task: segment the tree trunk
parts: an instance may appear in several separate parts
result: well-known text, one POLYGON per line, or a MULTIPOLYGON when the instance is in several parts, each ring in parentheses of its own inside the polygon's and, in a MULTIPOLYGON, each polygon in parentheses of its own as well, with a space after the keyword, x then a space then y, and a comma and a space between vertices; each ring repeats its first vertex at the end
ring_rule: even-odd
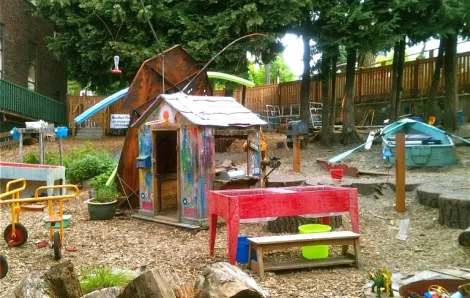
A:
POLYGON ((331 87, 332 93, 331 91, 330 112, 330 124, 333 131, 334 131, 334 127, 336 120, 336 77, 338 56, 337 49, 335 49, 335 53, 332 55, 331 62, 331 87))
POLYGON ((358 67, 373 67, 375 62, 376 56, 374 53, 368 52, 362 52, 358 54, 358 67))
POLYGON ((457 115, 458 109, 458 105, 457 66, 457 35, 449 35, 446 39, 444 62, 445 93, 444 102, 444 121, 443 126, 448 130, 453 131, 457 129, 459 125, 457 115))
POLYGON ((321 75, 322 81, 321 85, 322 91, 322 131, 321 139, 323 144, 330 144, 331 140, 331 129, 329 115, 330 105, 329 94, 330 60, 328 53, 323 52, 322 56, 321 67, 321 75))
POLYGON ((465 247, 470 247, 470 227, 469 227, 459 235, 458 240, 459 244, 465 247))
POLYGON ((429 92, 428 97, 425 103, 425 119, 427 119, 431 116, 437 116, 439 110, 437 102, 435 99, 439 85, 439 84, 443 62, 445 39, 443 36, 440 41, 437 59, 436 59, 432 82, 429 92))
POLYGON ((265 85, 267 85, 271 84, 270 75, 271 69, 271 65, 272 64, 268 63, 266 64, 265 65, 265 85))
POLYGON ((308 123, 310 119, 309 101, 310 93, 310 46, 309 41, 310 43, 310 39, 305 33, 303 36, 303 44, 304 48, 303 59, 303 70, 301 86, 300 97, 300 119, 308 123))
POLYGON ((392 86, 391 95, 390 108, 389 115, 390 123, 396 121, 397 117, 397 78, 399 59, 399 47, 400 45, 398 41, 395 43, 394 50, 393 58, 392 71, 392 86))
POLYGON ((403 95, 403 82, 404 68, 405 56, 406 40, 406 36, 405 36, 400 40, 399 45, 399 52, 398 56, 399 58, 397 68, 397 81, 396 102, 396 118, 400 118, 399 117, 401 113, 402 115, 401 102, 403 95))
POLYGON ((346 93, 346 101, 344 105, 343 121, 342 126, 343 131, 342 136, 343 144, 351 144, 359 142, 360 140, 355 127, 354 110, 354 83, 355 75, 356 53, 356 49, 349 48, 347 51, 346 81, 345 91, 346 93))

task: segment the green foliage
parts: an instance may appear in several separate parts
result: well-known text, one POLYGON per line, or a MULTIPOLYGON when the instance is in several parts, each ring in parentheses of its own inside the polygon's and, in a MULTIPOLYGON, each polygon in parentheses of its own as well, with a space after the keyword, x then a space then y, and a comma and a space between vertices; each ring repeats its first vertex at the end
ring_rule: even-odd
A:
POLYGON ((96 176, 91 179, 91 181, 90 186, 93 188, 98 189, 101 187, 105 186, 106 183, 108 179, 111 175, 113 170, 109 170, 96 176))
POLYGON ((112 183, 110 185, 106 186, 107 185, 102 185, 96 190, 96 194, 94 200, 92 201, 102 203, 111 202, 117 199, 120 195, 116 188, 116 184, 112 183))
POLYGON ((80 83, 74 80, 68 80, 67 83, 67 94, 72 95, 78 95, 81 89, 80 83))
MULTIPOLYGON (((295 75, 294 75, 285 61, 283 55, 278 55, 276 59, 271 64, 270 75, 270 79, 271 83, 275 83, 278 71, 279 71, 280 82, 287 82, 295 80, 295 75)), ((255 63, 249 63, 249 80, 253 81, 257 86, 261 85, 265 85, 265 65, 262 65, 256 69, 255 63)))
MULTIPOLYGON (((60 165, 60 158, 59 153, 55 152, 48 151, 44 153, 45 164, 50 165, 60 165)), ((28 152, 24 157, 23 159, 24 163, 35 164, 40 164, 39 156, 39 152, 37 151, 31 151, 33 152, 28 152)))
POLYGON ((108 267, 96 267, 89 269, 85 270, 80 274, 83 276, 80 281, 80 285, 82 289, 85 294, 108 287, 123 286, 127 285, 132 279, 131 275, 121 272, 114 272, 108 267))
POLYGON ((76 184, 93 178, 101 174, 106 173, 113 170, 115 166, 114 159, 106 152, 98 152, 93 154, 87 154, 79 158, 75 158, 66 168, 66 176, 69 181, 76 184))
POLYGON ((99 153, 97 152, 99 151, 95 150, 92 142, 88 140, 83 144, 79 147, 75 148, 72 148, 64 158, 63 162, 65 167, 67 168, 74 160, 83 158, 86 155, 91 155, 99 153))

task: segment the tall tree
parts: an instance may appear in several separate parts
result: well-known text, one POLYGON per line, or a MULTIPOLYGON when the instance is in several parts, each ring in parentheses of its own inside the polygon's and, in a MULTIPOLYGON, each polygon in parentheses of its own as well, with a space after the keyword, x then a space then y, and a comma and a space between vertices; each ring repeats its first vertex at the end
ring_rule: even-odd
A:
POLYGON ((331 141, 331 132, 332 134, 330 119, 329 115, 330 111, 330 104, 329 85, 331 66, 331 58, 326 51, 322 53, 322 58, 320 64, 320 68, 321 70, 320 75, 321 79, 322 101, 322 129, 321 134, 322 132, 321 139, 324 144, 329 144, 331 141))

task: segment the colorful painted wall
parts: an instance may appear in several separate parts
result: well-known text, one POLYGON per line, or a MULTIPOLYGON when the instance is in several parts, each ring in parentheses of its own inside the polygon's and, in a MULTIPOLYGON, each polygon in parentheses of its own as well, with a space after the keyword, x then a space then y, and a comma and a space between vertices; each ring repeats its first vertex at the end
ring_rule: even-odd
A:
MULTIPOLYGON (((207 201, 208 195, 208 191, 212 189, 214 177, 215 161, 215 144, 212 132, 212 128, 206 127, 201 127, 194 125, 183 118, 180 113, 176 111, 163 101, 145 121, 147 123, 153 121, 157 123, 150 125, 142 124, 139 128, 139 155, 148 155, 152 156, 152 130, 165 129, 174 129, 179 130, 179 172, 180 176, 178 177, 179 187, 181 218, 181 222, 193 223, 207 218, 208 214, 208 206, 207 201)), ((155 197, 152 190, 153 177, 152 168, 139 169, 140 195, 140 209, 146 213, 154 214, 154 201, 155 197)))

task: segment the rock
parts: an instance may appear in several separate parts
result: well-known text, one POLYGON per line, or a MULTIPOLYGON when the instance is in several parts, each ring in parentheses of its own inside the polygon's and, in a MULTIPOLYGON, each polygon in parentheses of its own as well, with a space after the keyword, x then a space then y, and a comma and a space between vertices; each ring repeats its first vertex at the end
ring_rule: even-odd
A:
POLYGON ((121 287, 109 287, 111 288, 106 288, 89 293, 82 297, 83 298, 116 298, 123 292, 123 288, 121 287))
POLYGON ((268 294, 258 285, 254 279, 249 276, 243 271, 237 267, 225 262, 218 262, 206 267, 203 272, 203 276, 200 276, 194 287, 198 293, 195 298, 231 298, 235 297, 240 298, 263 298, 268 297, 268 294))
POLYGON ((14 290, 14 296, 17 298, 34 298, 38 297, 59 298, 77 298, 82 297, 83 293, 77 276, 74 271, 73 265, 70 261, 66 261, 53 266, 45 272, 32 272, 27 275, 14 290))

